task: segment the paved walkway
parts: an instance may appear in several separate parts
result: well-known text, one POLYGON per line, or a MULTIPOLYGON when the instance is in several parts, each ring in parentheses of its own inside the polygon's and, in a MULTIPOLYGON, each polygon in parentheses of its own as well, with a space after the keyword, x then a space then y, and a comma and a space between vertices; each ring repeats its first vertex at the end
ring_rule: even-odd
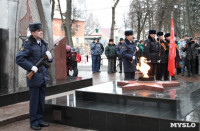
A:
MULTIPOLYGON (((121 80, 124 78, 124 74, 117 73, 109 74, 107 72, 107 65, 103 65, 101 68, 101 72, 99 73, 92 73, 91 68, 91 63, 83 63, 79 64, 79 76, 86 77, 92 77, 93 79, 93 83, 94 85, 111 81, 116 80, 121 80)), ((23 102, 18 104, 10 105, 5 107, 1 107, 0 110, 0 120, 5 119, 18 115, 28 114, 28 108, 29 102, 23 102)), ((29 126, 29 120, 27 119, 19 121, 0 127, 0 131, 14 131, 12 130, 19 131, 31 131, 30 127, 29 126)), ((48 128, 43 128, 42 131, 66 131, 64 130, 71 131, 89 131, 91 130, 82 129, 68 126, 52 123, 50 123, 50 127, 48 128)), ((190 78, 183 76, 177 75, 176 77, 178 81, 191 82, 196 82, 200 81, 200 76, 198 76, 195 78, 190 77, 190 78)), ((59 96, 63 96, 69 93, 70 92, 66 92, 66 93, 57 94, 52 96, 46 97, 46 99, 49 99, 54 98, 59 96)), ((136 79, 138 76, 139 75, 136 75, 136 79)), ((104 64, 106 63, 105 61, 104 64)))

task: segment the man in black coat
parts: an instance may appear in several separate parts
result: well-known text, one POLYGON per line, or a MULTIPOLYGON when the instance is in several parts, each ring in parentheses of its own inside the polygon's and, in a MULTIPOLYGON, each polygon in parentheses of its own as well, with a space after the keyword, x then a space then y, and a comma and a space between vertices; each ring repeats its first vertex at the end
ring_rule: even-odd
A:
POLYGON ((116 47, 116 51, 119 63, 119 67, 120 69, 119 73, 122 73, 122 63, 121 52, 120 54, 121 51, 122 43, 124 43, 124 42, 123 38, 120 38, 120 42, 119 43, 116 47))
POLYGON ((163 75, 164 76, 164 80, 169 80, 168 75, 169 77, 168 66, 168 59, 169 47, 165 40, 164 41, 164 36, 163 32, 158 32, 157 35, 158 36, 157 41, 158 42, 160 46, 158 47, 160 47, 159 50, 159 57, 157 69, 158 70, 156 76, 157 76, 157 80, 162 80, 163 75))
POLYGON ((149 30, 149 35, 147 40, 145 40, 144 45, 144 55, 147 59, 149 63, 150 67, 149 73, 147 73, 151 76, 154 76, 156 73, 156 68, 159 56, 159 46, 155 39, 156 31, 157 30, 149 30))
POLYGON ((184 53, 186 50, 186 64, 187 70, 188 72, 187 77, 190 77, 190 72, 192 72, 192 76, 195 77, 195 70, 196 54, 196 48, 199 47, 199 43, 198 45, 197 40, 195 40, 191 38, 187 40, 187 43, 183 48, 184 53))

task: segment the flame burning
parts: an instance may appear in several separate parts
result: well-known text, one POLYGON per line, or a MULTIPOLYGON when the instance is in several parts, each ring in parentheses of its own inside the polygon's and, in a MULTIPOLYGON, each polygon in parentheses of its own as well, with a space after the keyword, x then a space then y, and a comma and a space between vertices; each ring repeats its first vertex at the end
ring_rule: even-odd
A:
POLYGON ((147 58, 143 57, 140 57, 139 63, 138 63, 136 68, 138 69, 136 70, 140 70, 143 74, 144 79, 145 78, 149 78, 148 73, 148 72, 150 69, 150 67, 147 63, 147 58))

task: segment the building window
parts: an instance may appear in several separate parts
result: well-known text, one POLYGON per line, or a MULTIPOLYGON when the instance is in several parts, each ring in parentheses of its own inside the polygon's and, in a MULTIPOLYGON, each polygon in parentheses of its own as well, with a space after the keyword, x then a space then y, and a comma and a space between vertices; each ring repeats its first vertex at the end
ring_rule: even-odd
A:
POLYGON ((76 31, 79 31, 79 25, 76 25, 76 31))
POLYGON ((76 43, 79 44, 79 38, 76 38, 76 43))

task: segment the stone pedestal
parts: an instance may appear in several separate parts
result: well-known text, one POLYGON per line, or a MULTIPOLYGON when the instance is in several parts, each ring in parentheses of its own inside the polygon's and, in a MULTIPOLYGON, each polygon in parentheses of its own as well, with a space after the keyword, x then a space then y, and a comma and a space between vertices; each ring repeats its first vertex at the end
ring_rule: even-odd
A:
POLYGON ((55 58, 54 61, 55 59, 56 74, 56 79, 62 79, 66 78, 66 73, 67 75, 66 70, 66 37, 61 37, 55 41, 54 44, 58 43, 58 47, 57 45, 54 51, 55 58))

